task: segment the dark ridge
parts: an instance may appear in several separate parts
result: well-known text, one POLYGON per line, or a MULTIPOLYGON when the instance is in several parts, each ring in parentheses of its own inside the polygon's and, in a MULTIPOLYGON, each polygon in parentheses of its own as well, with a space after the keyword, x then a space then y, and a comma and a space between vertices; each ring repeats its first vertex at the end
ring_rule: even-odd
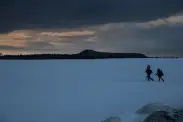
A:
POLYGON ((2 55, 1 54, 0 59, 14 59, 12 60, 18 59, 16 60, 20 59, 21 61, 21 59, 25 60, 25 59, 29 60, 34 59, 36 60, 37 59, 41 60, 39 59, 101 59, 118 58, 149 58, 143 54, 137 53, 114 53, 104 52, 100 52, 92 50, 85 50, 77 54, 37 54, 23 55, 19 54, 21 55, 2 55))

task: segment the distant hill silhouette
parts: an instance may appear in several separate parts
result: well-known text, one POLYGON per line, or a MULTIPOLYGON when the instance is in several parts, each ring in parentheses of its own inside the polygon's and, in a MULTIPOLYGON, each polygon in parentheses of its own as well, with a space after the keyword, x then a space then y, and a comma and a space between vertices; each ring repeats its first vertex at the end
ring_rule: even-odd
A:
POLYGON ((148 57, 143 54, 137 53, 116 53, 104 52, 100 52, 92 50, 85 50, 76 55, 79 55, 85 57, 89 57, 104 58, 146 58, 148 57))
POLYGON ((39 54, 23 55, 2 55, 1 54, 0 59, 98 59, 115 58, 149 58, 143 54, 137 53, 116 53, 104 52, 100 52, 92 50, 85 50, 77 54, 39 54))

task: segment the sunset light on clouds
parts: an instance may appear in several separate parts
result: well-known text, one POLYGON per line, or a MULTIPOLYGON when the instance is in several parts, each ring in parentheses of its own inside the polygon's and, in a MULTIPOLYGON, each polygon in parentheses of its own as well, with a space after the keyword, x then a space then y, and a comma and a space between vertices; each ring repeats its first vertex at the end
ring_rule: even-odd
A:
POLYGON ((77 53, 85 49, 101 50, 113 52, 129 52, 142 53, 151 56, 183 56, 183 50, 181 45, 183 45, 183 36, 181 32, 183 31, 183 13, 182 15, 183 6, 182 1, 178 0, 170 1, 172 0, 151 0, 143 1, 145 0, 133 1, 132 0, 126 1, 121 1, 117 0, 105 2, 89 1, 87 3, 82 0, 80 0, 71 4, 73 2, 63 1, 61 5, 60 2, 56 0, 52 1, 46 0, 48 1, 43 3, 37 2, 38 3, 30 2, 26 3, 21 0, 17 0, 17 4, 7 6, 3 6, 2 11, 0 11, 1 18, 0 21, 0 52, 4 54, 40 53, 77 53), (26 7, 19 8, 20 3, 26 7), (44 7, 50 5, 48 8, 44 7), (133 9, 129 8, 133 6, 133 9), (18 15, 15 17, 12 15, 18 15))

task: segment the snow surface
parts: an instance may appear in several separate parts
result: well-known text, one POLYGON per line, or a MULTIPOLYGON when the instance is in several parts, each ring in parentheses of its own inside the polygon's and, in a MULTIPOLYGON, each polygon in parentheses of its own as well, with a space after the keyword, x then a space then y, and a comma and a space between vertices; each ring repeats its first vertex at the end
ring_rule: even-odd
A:
MULTIPOLYGON (((129 122, 135 121, 130 119, 136 118, 135 111, 139 109, 143 106, 149 103, 153 103, 157 102, 166 104, 172 107, 178 107, 183 106, 182 102, 183 100, 183 83, 182 79, 183 59, 110 59, 106 60, 66 60, 22 61, 0 60, 0 72, 1 76, 0 83, 0 121, 3 122, 99 122, 107 117, 119 115, 123 121, 129 122), (162 68, 165 75, 165 83, 153 82, 147 82, 145 78, 146 74, 144 73, 147 64, 151 65, 153 71, 155 72, 157 68, 162 68)), ((153 78, 157 79, 154 74, 153 78)))

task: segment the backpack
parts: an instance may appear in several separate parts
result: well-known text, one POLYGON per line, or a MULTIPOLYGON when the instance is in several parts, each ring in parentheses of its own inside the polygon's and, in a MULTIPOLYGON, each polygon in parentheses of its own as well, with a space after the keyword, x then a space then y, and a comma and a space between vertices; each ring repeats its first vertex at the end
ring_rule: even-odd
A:
POLYGON ((150 69, 146 69, 146 73, 148 74, 152 74, 152 70, 150 69))
POLYGON ((152 74, 152 70, 150 68, 149 73, 152 74))
POLYGON ((160 70, 160 74, 163 76, 164 75, 162 71, 163 70, 160 70))

